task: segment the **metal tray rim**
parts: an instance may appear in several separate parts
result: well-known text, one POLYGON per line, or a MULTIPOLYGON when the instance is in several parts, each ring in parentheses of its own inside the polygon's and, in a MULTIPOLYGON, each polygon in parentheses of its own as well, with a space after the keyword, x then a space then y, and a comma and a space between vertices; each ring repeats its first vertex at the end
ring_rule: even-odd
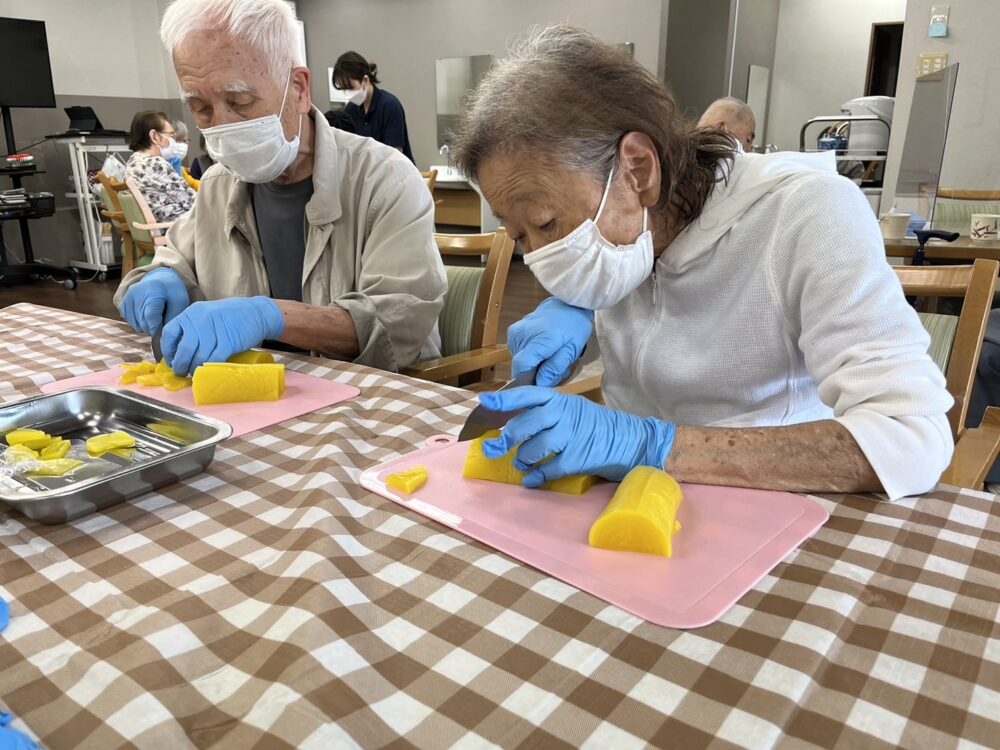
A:
MULTIPOLYGON (((35 492, 29 495, 12 495, 4 493, 0 488, 0 501, 6 502, 29 503, 36 500, 57 499, 62 496, 76 493, 115 478, 129 475, 166 462, 170 460, 217 444, 232 436, 233 428, 229 423, 185 408, 150 399, 158 409, 212 427, 216 432, 213 437, 183 447, 177 452, 161 456, 101 477, 96 477, 57 489, 35 492)), ((0 405, 0 413, 9 407, 23 405, 30 402, 63 395, 79 391, 97 391, 111 393, 117 396, 143 402, 146 398, 125 389, 101 386, 82 386, 54 393, 45 393, 0 405)))

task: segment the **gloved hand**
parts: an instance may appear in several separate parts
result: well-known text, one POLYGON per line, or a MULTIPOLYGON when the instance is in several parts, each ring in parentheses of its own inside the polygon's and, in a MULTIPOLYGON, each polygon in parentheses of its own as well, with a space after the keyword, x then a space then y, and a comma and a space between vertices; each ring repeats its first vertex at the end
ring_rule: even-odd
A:
POLYGON ((190 304, 189 294, 181 277, 171 268, 159 268, 145 275, 143 279, 128 288, 122 303, 121 312, 126 321, 136 331, 142 333, 155 334, 167 323, 184 311, 190 304))
POLYGON ((642 418, 597 404, 580 396, 564 394, 549 388, 525 387, 480 394, 480 402, 489 409, 504 412, 527 410, 509 421, 498 438, 486 441, 482 447, 486 458, 499 458, 520 444, 513 464, 519 471, 529 472, 522 483, 528 487, 537 487, 555 479, 576 474, 595 474, 613 481, 621 481, 632 468, 643 465, 662 469, 673 445, 676 425, 653 418, 642 418), (553 459, 539 466, 550 455, 553 459))
POLYGON ((12 715, 8 713, 0 712, 0 750, 39 750, 38 745, 23 733, 8 726, 12 720, 12 715))
POLYGON ((160 343, 164 358, 178 376, 188 375, 205 362, 224 362, 233 355, 259 345, 266 339, 277 339, 283 334, 285 327, 283 315, 273 299, 263 296, 246 298, 239 297, 220 300, 195 303, 164 327, 160 343))
POLYGON ((9 606, 5 600, 0 596, 0 633, 6 628, 9 623, 9 606))
POLYGON ((581 356, 590 338, 593 328, 593 311, 569 305, 555 298, 549 298, 543 302, 531 313, 508 328, 508 347, 513 354, 511 375, 515 377, 538 367, 535 384, 541 386, 556 386, 566 379, 572 366, 581 356))

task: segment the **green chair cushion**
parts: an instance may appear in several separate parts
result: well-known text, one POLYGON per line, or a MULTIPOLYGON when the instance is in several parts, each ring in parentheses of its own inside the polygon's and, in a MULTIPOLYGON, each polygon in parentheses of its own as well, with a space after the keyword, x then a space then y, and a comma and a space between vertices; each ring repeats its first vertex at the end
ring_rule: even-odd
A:
POLYGON ((126 190, 118 193, 123 213, 134 241, 139 242, 152 244, 154 240, 151 234, 148 230, 140 230, 135 227, 133 223, 138 223, 143 224, 148 223, 139 206, 130 191, 126 190))
POLYGON ((448 288, 444 298, 444 305, 439 317, 439 330, 442 341, 442 356, 447 356, 471 350, 472 330, 475 313, 478 305, 484 272, 484 268, 449 266, 445 266, 448 288))
POLYGON ((919 316, 923 325, 930 335, 931 339, 930 347, 928 352, 932 359, 942 372, 946 374, 955 338, 958 322, 958 316, 919 312, 919 316))
POLYGON ((961 201, 951 202, 940 198, 935 204, 932 225, 934 229, 957 232, 963 235, 968 235, 971 228, 971 216, 975 213, 981 213, 1000 214, 1000 203, 994 202, 961 201))

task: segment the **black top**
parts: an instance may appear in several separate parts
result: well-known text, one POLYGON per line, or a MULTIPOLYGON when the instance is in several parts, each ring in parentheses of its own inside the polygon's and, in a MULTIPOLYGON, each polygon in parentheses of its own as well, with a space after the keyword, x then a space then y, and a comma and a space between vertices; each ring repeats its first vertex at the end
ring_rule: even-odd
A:
POLYGON ((403 154, 413 162, 414 159, 409 142, 404 110, 398 98, 389 92, 376 87, 372 98, 371 105, 366 114, 364 107, 348 103, 344 110, 349 114, 359 135, 371 137, 380 142, 392 147, 401 149, 403 154))
POLYGON ((280 185, 273 183, 255 184, 251 186, 256 223, 262 247, 272 298, 302 301, 303 266, 306 248, 305 229, 305 208, 313 193, 313 183, 311 178, 289 185, 280 185))

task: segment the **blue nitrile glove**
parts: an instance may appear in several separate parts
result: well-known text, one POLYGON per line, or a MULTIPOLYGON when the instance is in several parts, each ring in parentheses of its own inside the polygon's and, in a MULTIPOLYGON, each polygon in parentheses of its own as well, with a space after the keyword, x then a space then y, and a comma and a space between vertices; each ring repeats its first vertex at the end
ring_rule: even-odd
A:
POLYGON ((0 596, 0 633, 6 628, 9 623, 9 607, 6 601, 0 596))
POLYGON ((8 726, 11 722, 13 717, 8 713, 0 712, 0 750, 39 750, 38 745, 23 733, 8 726))
POLYGON ((177 375, 182 376, 191 373, 204 362, 224 362, 234 355, 259 345, 266 339, 279 339, 285 328, 283 315, 274 300, 264 295, 246 298, 240 297, 195 303, 164 327, 161 339, 161 349, 168 364, 177 375))
POLYGON ((557 386, 566 378, 572 365, 580 358, 590 338, 593 328, 593 311, 569 305, 555 298, 549 298, 543 302, 529 315, 509 327, 507 346, 513 354, 512 369, 513 377, 538 368, 534 384, 541 386, 557 386))
POLYGON ((580 474, 595 474, 613 481, 621 481, 630 470, 641 465, 663 469, 674 442, 675 425, 651 417, 642 418, 597 404, 581 396, 564 394, 549 388, 524 387, 480 394, 480 403, 492 410, 504 412, 527 410, 509 421, 499 437, 485 442, 482 450, 487 458, 499 458, 520 444, 513 464, 519 471, 529 472, 523 482, 526 487, 537 487, 561 477, 580 474), (555 457, 543 465, 537 465, 550 456, 555 457))
POLYGON ((159 268, 148 273, 138 282, 132 285, 127 289, 121 308, 122 315, 131 327, 138 332, 152 334, 156 333, 167 323, 184 311, 190 305, 190 298, 186 287, 181 277, 174 270, 167 268, 159 268))
POLYGON ((182 166, 183 168, 183 159, 179 156, 175 156, 167 161, 179 176, 183 177, 182 166))

